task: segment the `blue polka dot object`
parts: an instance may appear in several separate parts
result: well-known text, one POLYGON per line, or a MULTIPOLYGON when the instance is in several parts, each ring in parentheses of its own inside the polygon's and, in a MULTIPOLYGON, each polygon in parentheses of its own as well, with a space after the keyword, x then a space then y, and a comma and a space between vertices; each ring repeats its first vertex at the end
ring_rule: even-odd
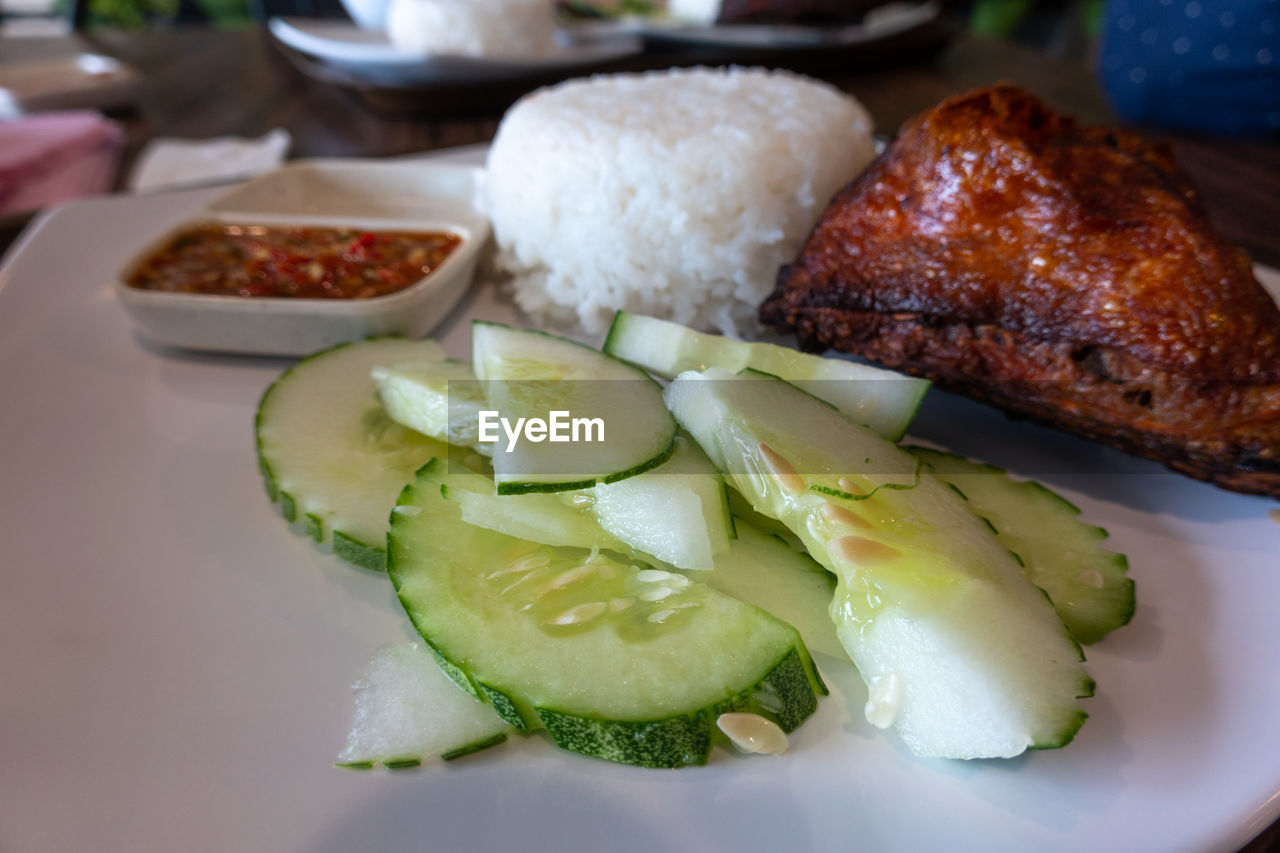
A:
POLYGON ((1115 111, 1133 123, 1226 134, 1280 138, 1280 0, 1108 0, 1105 8, 1099 70, 1102 85, 1115 111))

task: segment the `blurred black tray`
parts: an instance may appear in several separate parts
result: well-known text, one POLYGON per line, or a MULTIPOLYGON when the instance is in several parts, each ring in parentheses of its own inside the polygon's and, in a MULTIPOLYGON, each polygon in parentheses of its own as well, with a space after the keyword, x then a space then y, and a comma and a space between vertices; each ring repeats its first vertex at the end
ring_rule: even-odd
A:
POLYGON ((305 76, 343 89, 379 113, 403 116, 468 116, 497 114, 526 93, 540 87, 585 74, 651 70, 673 67, 739 65, 786 69, 821 78, 837 77, 859 71, 925 62, 933 58, 958 33, 958 26, 941 17, 876 41, 847 45, 818 45, 790 48, 753 48, 691 45, 647 39, 643 53, 585 68, 561 69, 505 81, 482 80, 398 85, 374 83, 273 39, 278 50, 305 76))

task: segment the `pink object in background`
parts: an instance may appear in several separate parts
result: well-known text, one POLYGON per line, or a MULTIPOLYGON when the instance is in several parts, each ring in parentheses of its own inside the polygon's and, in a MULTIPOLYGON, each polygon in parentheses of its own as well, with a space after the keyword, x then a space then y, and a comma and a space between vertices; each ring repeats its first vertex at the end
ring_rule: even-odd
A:
POLYGON ((83 196, 104 193, 112 188, 124 140, 123 132, 116 124, 91 111, 73 111, 36 114, 0 123, 0 213, 32 210, 83 196))

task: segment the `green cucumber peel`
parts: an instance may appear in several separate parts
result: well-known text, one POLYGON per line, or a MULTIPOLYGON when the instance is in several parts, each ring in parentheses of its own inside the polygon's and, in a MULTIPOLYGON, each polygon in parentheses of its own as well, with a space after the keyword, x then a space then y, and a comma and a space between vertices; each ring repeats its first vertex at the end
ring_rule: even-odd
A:
POLYGON ((1080 508, 1043 484, 1030 480, 1014 480, 1006 470, 990 464, 974 462, 957 455, 921 447, 905 448, 929 465, 931 473, 964 494, 971 510, 988 524, 999 541, 1014 555, 1031 581, 1044 590, 1065 624, 1079 642, 1090 645, 1131 620, 1136 608, 1135 583, 1128 575, 1128 558, 1101 547, 1108 535, 1104 529, 1079 520, 1080 508))
POLYGON ((381 360, 443 359, 443 352, 435 342, 375 337, 365 341, 335 345, 300 360, 269 385, 261 397, 254 418, 255 446, 265 491, 289 524, 302 521, 302 532, 319 543, 331 545, 337 557, 362 568, 380 571, 385 561, 384 546, 389 511, 399 490, 412 479, 414 471, 430 458, 447 452, 447 446, 412 432, 391 420, 381 407, 370 372, 381 360))
POLYGON ((1011 757, 1033 746, 1063 745, 1078 729, 1083 712, 1076 700, 1092 692, 1094 684, 1078 663, 1082 650, 1062 625, 1043 592, 1029 582, 1014 559, 957 493, 918 469, 918 460, 779 379, 709 370, 699 374, 681 374, 666 390, 672 412, 755 510, 782 521, 839 583, 830 609, 842 642, 869 687, 868 720, 878 727, 893 725, 910 748, 919 755, 958 758, 1011 757), (916 485, 908 489, 878 489, 864 500, 851 499, 888 482, 916 485), (849 498, 829 494, 836 487, 849 498), (859 487, 845 487, 846 477, 859 487))
POLYGON ((825 689, 796 630, 759 609, 675 573, 618 562, 602 553, 541 545, 462 523, 459 507, 445 498, 440 487, 464 475, 448 473, 438 460, 424 467, 392 516, 387 572, 412 623, 439 657, 446 674, 484 695, 507 723, 546 728, 560 745, 577 752, 648 766, 675 767, 705 761, 708 745, 717 741, 715 717, 724 710, 755 710, 789 730, 811 713, 825 689))

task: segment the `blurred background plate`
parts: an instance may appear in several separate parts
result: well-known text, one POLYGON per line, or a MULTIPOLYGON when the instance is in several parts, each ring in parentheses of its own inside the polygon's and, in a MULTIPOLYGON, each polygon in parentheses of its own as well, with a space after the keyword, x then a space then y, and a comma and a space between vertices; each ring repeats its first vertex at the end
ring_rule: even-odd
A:
POLYGON ((616 32, 582 36, 576 24, 571 37, 587 40, 579 47, 602 51, 591 55, 610 58, 583 65, 549 64, 522 74, 496 74, 453 78, 422 73, 421 67, 407 74, 358 62, 334 62, 293 45, 272 34, 271 43, 301 74, 344 91, 379 115, 390 117, 460 117, 490 119, 527 92, 574 77, 597 73, 638 72, 675 67, 737 65, 782 68, 824 79, 858 70, 884 69, 924 62, 944 49, 957 33, 955 24, 940 17, 860 44, 809 43, 803 46, 783 45, 748 47, 645 38, 642 51, 636 36, 616 32), (616 38, 622 38, 628 51, 619 50, 616 38))
MULTIPOLYGON (((900 35, 930 23, 940 16, 941 4, 931 1, 894 3, 871 9, 860 23, 828 26, 811 26, 776 24, 693 25, 662 17, 622 19, 615 24, 622 30, 641 33, 647 41, 679 43, 695 46, 788 50, 811 48, 836 48, 872 43, 900 35)), ((590 26, 597 37, 607 26, 599 23, 590 26)))
POLYGON ((606 64, 642 52, 642 41, 634 36, 563 46, 552 56, 503 59, 445 56, 427 57, 405 52, 393 46, 384 32, 362 29, 349 22, 322 19, 272 18, 268 28, 277 42, 358 82, 386 86, 406 86, 448 82, 455 83, 512 81, 538 75, 586 73, 606 64))

